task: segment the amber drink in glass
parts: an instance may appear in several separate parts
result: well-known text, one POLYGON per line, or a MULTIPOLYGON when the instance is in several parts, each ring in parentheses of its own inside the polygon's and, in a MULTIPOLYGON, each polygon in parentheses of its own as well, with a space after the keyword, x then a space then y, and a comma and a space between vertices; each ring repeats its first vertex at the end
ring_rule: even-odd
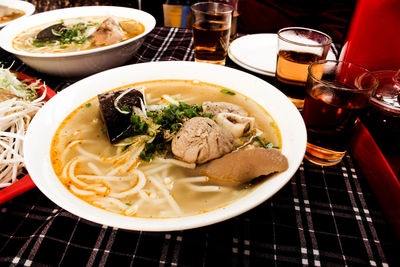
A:
POLYGON ((233 11, 233 7, 227 4, 212 2, 200 2, 191 6, 193 19, 192 29, 193 33, 194 53, 195 61, 217 64, 225 64, 227 54, 229 45, 231 22, 233 11))
POLYGON ((348 62, 332 60, 323 60, 312 63, 308 69, 308 74, 306 94, 304 102, 303 115, 307 130, 308 139, 305 158, 316 164, 326 166, 334 165, 340 162, 345 154, 352 136, 358 116, 368 107, 370 98, 374 91, 378 85, 378 79, 373 73, 362 67, 348 62))
POLYGON ((285 95, 287 95, 300 111, 302 109, 305 95, 305 91, 308 72, 308 66, 315 61, 325 59, 329 51, 332 40, 327 34, 316 30, 298 27, 290 27, 288 28, 284 28, 278 31, 278 50, 276 70, 276 85, 285 95))

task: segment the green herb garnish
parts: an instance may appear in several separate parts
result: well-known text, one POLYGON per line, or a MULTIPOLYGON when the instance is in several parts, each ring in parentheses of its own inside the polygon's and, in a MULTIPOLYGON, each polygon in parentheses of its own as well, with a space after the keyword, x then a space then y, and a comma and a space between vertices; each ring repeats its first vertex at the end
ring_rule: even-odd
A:
POLYGON ((132 129, 135 134, 146 134, 146 133, 148 129, 148 124, 143 120, 141 120, 140 116, 136 115, 132 115, 130 119, 132 126, 131 124, 132 129))
POLYGON ((236 95, 236 93, 231 91, 227 89, 223 89, 219 92, 230 95, 236 95))
POLYGON ((272 143, 270 142, 269 141, 266 145, 264 142, 261 138, 257 136, 256 139, 261 145, 262 147, 267 148, 272 148, 274 147, 272 143))
POLYGON ((89 102, 90 103, 86 103, 85 106, 87 108, 91 107, 91 103, 89 102))
POLYGON ((155 152, 158 151, 165 149, 164 144, 162 143, 155 144, 153 143, 146 143, 145 146, 144 150, 140 153, 139 157, 144 161, 149 162, 152 158, 155 152))
POLYGON ((125 112, 131 113, 131 109, 127 106, 124 106, 120 109, 125 112))
POLYGON ((35 38, 32 44, 37 47, 42 47, 48 45, 54 44, 58 41, 61 45, 58 48, 64 49, 68 47, 64 44, 70 44, 74 43, 79 45, 83 43, 88 39, 85 33, 90 25, 91 26, 93 24, 78 23, 70 26, 63 25, 59 28, 50 30, 53 36, 44 38, 35 38))

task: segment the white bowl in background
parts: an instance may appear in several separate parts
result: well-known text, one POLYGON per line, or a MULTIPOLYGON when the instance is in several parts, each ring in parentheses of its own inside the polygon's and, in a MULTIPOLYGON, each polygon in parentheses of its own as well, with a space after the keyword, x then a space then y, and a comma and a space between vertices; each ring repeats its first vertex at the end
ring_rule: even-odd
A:
POLYGON ((155 28, 155 18, 151 15, 143 11, 131 8, 108 6, 86 6, 54 10, 41 13, 28 17, 26 17, 4 27, 0 32, 0 47, 9 52, 12 53, 22 61, 37 71, 56 76, 69 77, 81 77, 119 66, 125 63, 134 56, 142 44, 146 35, 155 28), (119 43, 107 46, 75 52, 59 53, 32 53, 14 49, 12 45, 12 40, 20 33, 33 27, 47 23, 60 21, 62 19, 83 17, 85 16, 113 16, 117 17, 130 18, 140 22, 144 25, 145 30, 142 34, 119 43))
POLYGON ((11 8, 17 9, 23 11, 25 14, 22 16, 18 18, 7 22, 1 23, 0 24, 0 29, 5 26, 13 22, 15 22, 25 17, 29 16, 33 14, 35 10, 35 6, 32 4, 26 1, 16 0, 0 0, 0 6, 5 6, 11 8))
POLYGON ((222 66, 203 63, 176 61, 165 61, 136 64, 120 67, 102 72, 83 79, 65 89, 49 100, 34 117, 25 136, 24 147, 24 156, 27 169, 35 184, 45 195, 59 206, 76 215, 86 219, 100 224, 132 230, 155 231, 165 231, 180 230, 199 227, 219 222, 231 218, 247 211, 260 204, 272 196, 284 186, 296 172, 304 156, 306 145, 306 131, 303 119, 297 109, 285 95, 268 83, 254 76, 238 70, 222 66), (264 108, 276 122, 281 132, 282 144, 282 152, 288 159, 289 167, 286 171, 271 175, 249 193, 241 198, 230 204, 214 210, 196 215, 171 218, 142 218, 119 215, 93 206, 73 195, 60 181, 54 172, 50 159, 51 141, 61 122, 80 105, 99 94, 129 84, 146 81, 171 80, 197 80, 222 86, 246 95, 264 108))

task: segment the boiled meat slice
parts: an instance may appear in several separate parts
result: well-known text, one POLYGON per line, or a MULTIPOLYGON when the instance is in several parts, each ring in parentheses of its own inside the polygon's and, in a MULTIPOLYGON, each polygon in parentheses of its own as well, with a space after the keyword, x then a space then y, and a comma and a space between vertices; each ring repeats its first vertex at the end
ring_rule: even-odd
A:
POLYGON ((205 113, 209 113, 213 115, 213 117, 220 113, 232 113, 243 116, 248 116, 248 113, 241 107, 237 105, 231 103, 223 102, 205 102, 202 104, 203 112, 205 113))
POLYGON ((7 16, 5 15, 10 15, 12 12, 8 7, 0 5, 0 17, 7 16))
POLYGON ((173 139, 171 147, 174 155, 184 161, 190 163, 203 163, 221 156, 232 151, 233 149, 233 138, 231 134, 220 127, 211 119, 203 117, 194 117, 184 123, 182 127, 173 139))
POLYGON ((97 29, 92 35, 92 39, 95 45, 98 46, 105 45, 109 45, 117 43, 123 40, 125 36, 125 34, 121 27, 119 25, 117 21, 111 17, 109 17, 101 23, 100 24, 97 29))
POLYGON ((288 167, 288 160, 278 149, 272 148, 267 149, 263 148, 254 148, 250 149, 244 149, 224 155, 223 157, 213 160, 200 166, 196 167, 195 172, 201 175, 207 176, 212 179, 224 182, 239 183, 247 182, 262 175, 267 175, 272 173, 285 171, 288 167))

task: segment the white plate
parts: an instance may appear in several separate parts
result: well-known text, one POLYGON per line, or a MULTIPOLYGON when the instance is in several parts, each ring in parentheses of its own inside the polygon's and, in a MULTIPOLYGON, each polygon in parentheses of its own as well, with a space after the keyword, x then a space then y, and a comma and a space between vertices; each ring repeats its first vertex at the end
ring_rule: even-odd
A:
POLYGON ((15 19, 14 20, 2 23, 0 23, 0 28, 1 28, 12 22, 14 22, 24 17, 29 16, 33 14, 35 10, 35 6, 29 2, 17 0, 0 0, 0 6, 8 6, 6 7, 17 9, 25 12, 25 14, 19 18, 15 19))
POLYGON ((65 89, 48 101, 45 105, 36 115, 30 125, 25 138, 24 152, 27 169, 38 188, 50 199, 58 205, 72 213, 88 220, 102 224, 132 230, 161 231, 180 230, 199 227, 215 223, 231 218, 247 211, 268 199, 284 186, 291 178, 298 168, 304 156, 306 145, 306 129, 300 113, 284 94, 268 83, 250 74, 227 67, 203 63, 170 61, 172 62, 152 62, 121 67, 102 72, 81 80, 65 89), (66 189, 55 175, 50 160, 51 141, 57 129, 66 116, 80 105, 100 93, 131 83, 165 79, 198 80, 223 86, 244 94, 254 100, 265 108, 275 120, 280 129, 282 137, 282 153, 288 158, 289 168, 284 172, 270 176, 249 194, 226 206, 215 210, 197 215, 174 218, 158 219, 129 217, 109 212, 95 207, 74 196, 66 189))
MULTIPOLYGON (((253 72, 269 76, 275 76, 277 55, 277 34, 252 34, 243 36, 234 40, 229 47, 228 54, 231 60, 240 66, 253 72)), ((330 50, 327 55, 327 59, 336 59, 334 53, 330 50)))

